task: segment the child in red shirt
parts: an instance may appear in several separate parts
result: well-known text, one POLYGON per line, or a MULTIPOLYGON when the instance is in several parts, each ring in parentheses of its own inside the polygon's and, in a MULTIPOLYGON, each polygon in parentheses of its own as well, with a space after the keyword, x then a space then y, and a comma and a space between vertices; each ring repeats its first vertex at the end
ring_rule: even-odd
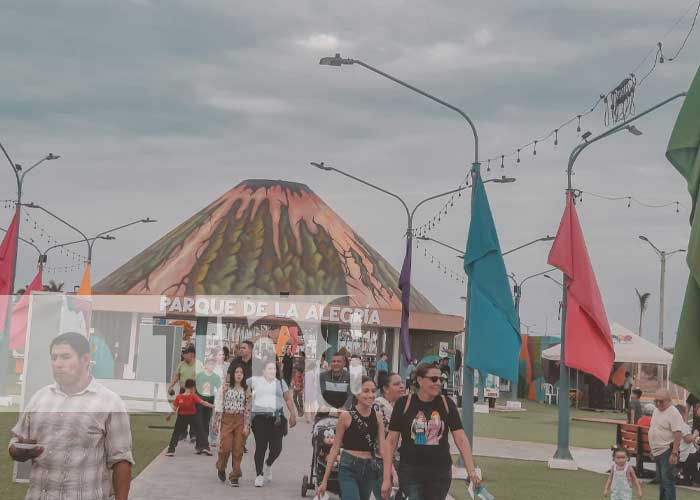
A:
POLYGON ((173 414, 177 413, 175 425, 166 456, 173 456, 180 436, 186 431, 188 424, 196 437, 196 448, 197 454, 201 454, 203 448, 202 429, 200 428, 196 405, 199 404, 213 409, 214 405, 203 400, 194 392, 196 384, 194 380, 188 379, 185 383, 186 393, 177 395, 173 403, 173 412, 166 416, 166 420, 169 421, 173 414))

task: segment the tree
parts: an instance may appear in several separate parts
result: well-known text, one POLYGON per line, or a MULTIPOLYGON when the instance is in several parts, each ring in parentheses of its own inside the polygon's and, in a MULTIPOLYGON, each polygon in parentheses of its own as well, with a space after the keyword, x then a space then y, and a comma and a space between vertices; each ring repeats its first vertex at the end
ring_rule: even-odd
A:
POLYGON ((642 335, 642 330, 643 316, 648 304, 648 300, 651 295, 652 294, 648 292, 640 293, 638 289, 635 288, 636 293, 639 301, 640 312, 639 321, 639 326, 638 333, 641 338, 642 335))
POLYGON ((50 280, 48 285, 43 285, 43 290, 49 292, 62 292, 63 290, 64 284, 63 282, 57 283, 53 280, 50 280))

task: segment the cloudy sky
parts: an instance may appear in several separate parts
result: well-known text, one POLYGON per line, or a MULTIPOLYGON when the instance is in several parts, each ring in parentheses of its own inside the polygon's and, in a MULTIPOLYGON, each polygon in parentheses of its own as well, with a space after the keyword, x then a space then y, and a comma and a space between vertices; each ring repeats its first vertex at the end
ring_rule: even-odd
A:
MULTIPOLYGON (((0 139, 17 163, 29 165, 50 151, 63 157, 27 175, 25 200, 40 202, 91 234, 148 215, 160 223, 123 231, 115 241, 96 244, 93 277, 99 279, 230 188, 247 178, 279 178, 306 183, 398 268, 402 258, 405 221, 398 203, 334 174, 313 169, 308 162, 321 160, 400 193, 411 202, 458 185, 475 155, 470 131, 457 115, 358 66, 335 68, 318 66, 318 58, 336 53, 362 60, 425 89, 466 110, 479 128, 482 158, 509 152, 582 112, 634 70, 640 78, 651 68, 655 54, 642 61, 661 39, 668 57, 678 49, 695 11, 689 0, 558 1, 375 0, 329 1, 138 0, 115 2, 64 0, 60 2, 23 1, 4 6, 0 20, 0 51, 5 68, 0 83, 0 139)), ((644 325, 646 338, 655 339, 658 326, 659 258, 636 237, 642 232, 664 249, 684 248, 688 237, 688 198, 683 181, 663 156, 680 103, 676 102, 637 123, 644 136, 621 134, 589 149, 577 162, 574 186, 593 193, 633 196, 649 203, 682 202, 681 213, 601 200, 586 195, 578 209, 609 317, 636 331, 639 311, 634 288, 653 293, 644 325)), ((579 139, 575 125, 560 130, 557 150, 550 140, 522 152, 519 166, 507 159, 505 173, 518 179, 510 185, 487 184, 503 250, 555 231, 563 210, 566 158, 579 139)), ((694 33, 676 62, 661 64, 636 92, 637 111, 688 87, 700 58, 700 35, 694 33)), ((558 286, 545 278, 533 278, 524 286, 521 317, 537 334, 557 333, 558 286)), ((462 313, 464 289, 424 258, 422 246, 415 254, 414 282, 443 312, 462 313)), ((688 273, 682 254, 668 262, 665 327, 667 344, 672 345, 688 273)), ((469 207, 462 196, 431 235, 460 248, 465 245, 469 207)), ((510 269, 519 279, 546 269, 547 244, 538 244, 505 258, 510 269)), ((75 236, 38 213, 33 218, 59 241, 75 236)), ((35 255, 23 248, 19 277, 21 284, 31 279, 35 255)), ((0 177, 0 199, 13 198, 13 177, 8 167, 0 177)), ((582 130, 604 130, 601 108, 582 120, 582 130)), ((461 264, 451 252, 430 246, 429 251, 458 272, 461 264)), ((80 280, 80 270, 50 276, 72 286, 80 280)), ((22 235, 42 241, 40 230, 25 222, 22 235)), ((420 224, 440 207, 432 204, 416 216, 420 224)), ((0 205, 0 225, 7 226, 12 212, 0 205)), ((56 254, 50 265, 70 265, 74 261, 56 254)), ((492 163, 492 173, 483 175, 500 175, 500 164, 492 163)))

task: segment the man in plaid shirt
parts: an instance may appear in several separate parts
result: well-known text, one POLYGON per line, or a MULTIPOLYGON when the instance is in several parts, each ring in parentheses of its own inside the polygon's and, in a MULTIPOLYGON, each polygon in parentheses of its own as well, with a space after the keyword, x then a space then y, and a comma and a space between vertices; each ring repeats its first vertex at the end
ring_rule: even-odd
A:
POLYGON ((13 460, 22 462, 32 460, 31 482, 25 500, 127 500, 130 486, 133 460, 129 417, 124 404, 118 395, 96 382, 89 373, 90 357, 88 339, 77 333, 65 333, 55 338, 50 345, 52 369, 55 383, 40 389, 31 399, 12 431, 9 453, 13 460), (40 445, 33 448, 16 446, 23 443, 40 445))

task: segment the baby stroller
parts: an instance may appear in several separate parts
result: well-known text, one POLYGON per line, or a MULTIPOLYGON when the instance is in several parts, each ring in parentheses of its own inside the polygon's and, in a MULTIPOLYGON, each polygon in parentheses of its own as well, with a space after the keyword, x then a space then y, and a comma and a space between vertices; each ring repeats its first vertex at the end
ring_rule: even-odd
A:
MULTIPOLYGON (((334 442, 338 418, 333 416, 326 416, 321 418, 314 424, 312 434, 312 457, 310 475, 308 476, 304 475, 302 481, 301 497, 305 497, 309 489, 313 492, 322 480, 326 470, 327 464, 327 457, 334 442)), ((340 490, 338 480, 338 462, 336 460, 331 471, 328 482, 328 492, 340 495, 340 490)))

